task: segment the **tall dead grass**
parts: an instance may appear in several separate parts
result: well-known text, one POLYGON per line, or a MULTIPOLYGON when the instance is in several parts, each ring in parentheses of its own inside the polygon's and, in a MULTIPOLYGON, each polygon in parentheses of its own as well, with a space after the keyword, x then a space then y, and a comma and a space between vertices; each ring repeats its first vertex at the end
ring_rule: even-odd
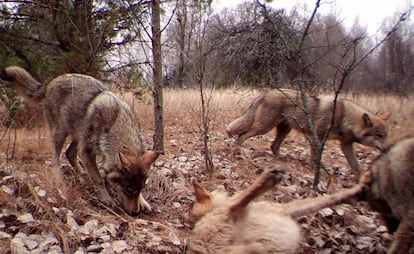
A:
MULTIPOLYGON (((392 115, 388 121, 389 127, 389 134, 391 141, 398 139, 405 136, 414 134, 414 95, 408 95, 404 97, 393 95, 387 95, 363 94, 349 93, 340 95, 366 108, 372 112, 380 114, 389 112, 392 115)), ((232 88, 223 90, 210 90, 206 93, 211 120, 213 123, 213 130, 223 131, 226 124, 241 114, 247 109, 251 102, 260 92, 259 90, 247 89, 232 88)), ((173 118, 178 119, 182 119, 183 124, 191 124, 195 127, 201 123, 200 115, 201 109, 200 92, 196 89, 164 89, 164 112, 166 121, 165 124, 168 128, 168 120, 173 118), (192 121, 185 121, 189 119, 192 121)), ((140 102, 130 98, 137 110, 138 115, 152 116, 152 107, 150 102, 145 106, 140 102)))
MULTIPOLYGON (((222 127, 234 117, 240 114, 248 107, 250 103, 259 93, 257 90, 245 89, 228 89, 224 90, 210 89, 206 89, 205 96, 205 101, 207 101, 207 106, 210 119, 213 125, 213 131, 218 126, 222 127)), ((196 128, 201 126, 201 99, 200 91, 196 89, 191 88, 187 89, 165 89, 163 94, 165 127, 168 128, 168 124, 177 121, 182 121, 183 125, 186 125, 190 128, 196 128)), ((153 129, 153 112, 152 101, 149 99, 144 102, 135 99, 131 92, 123 95, 136 111, 142 126, 147 128, 142 129, 153 129)))

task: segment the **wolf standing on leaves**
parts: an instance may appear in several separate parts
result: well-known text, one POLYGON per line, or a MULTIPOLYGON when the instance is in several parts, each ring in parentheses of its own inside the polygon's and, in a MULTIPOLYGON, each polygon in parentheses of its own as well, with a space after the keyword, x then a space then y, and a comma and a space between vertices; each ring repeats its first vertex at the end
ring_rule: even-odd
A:
MULTIPOLYGON (((354 153, 353 144, 354 142, 384 150, 387 134, 387 130, 385 122, 390 115, 377 116, 371 113, 367 110, 350 101, 340 98, 339 97, 334 105, 334 96, 327 96, 313 97, 306 95, 307 104, 310 116, 314 125, 317 137, 321 140, 329 131, 328 139, 340 140, 340 147, 352 170, 357 180, 359 178, 360 172, 357 160, 354 153), (335 108, 335 116, 332 122, 333 111, 335 108)), ((241 116, 230 123, 227 127, 226 131, 229 136, 236 135, 238 144, 242 144, 246 140, 251 137, 265 134, 276 127, 277 134, 271 146, 272 152, 277 156, 281 144, 290 132, 292 128, 305 134, 310 137, 309 140, 313 141, 302 98, 298 91, 286 89, 274 89, 266 92, 254 99, 247 111, 241 116)), ((314 149, 311 150, 312 160, 314 162, 315 154, 314 149)), ((314 143, 310 146, 316 147, 314 143)))
POLYGON ((77 170, 81 170, 77 159, 78 154, 89 175, 91 186, 95 186, 99 199, 107 204, 113 205, 113 201, 105 187, 105 182, 99 172, 96 160, 97 155, 103 157, 103 168, 107 175, 107 179, 121 198, 123 207, 127 212, 136 213, 145 209, 150 211, 151 207, 143 197, 141 193, 145 183, 148 171, 151 165, 158 157, 158 152, 146 151, 145 142, 135 115, 129 105, 118 96, 107 89, 101 82, 90 76, 79 74, 67 74, 59 76, 51 81, 46 87, 39 83, 25 70, 16 66, 5 67, 0 76, 3 80, 10 81, 11 86, 21 95, 33 103, 42 103, 46 120, 51 131, 54 147, 55 164, 59 167, 59 157, 66 137, 71 136, 71 142, 65 153, 70 163, 77 170))

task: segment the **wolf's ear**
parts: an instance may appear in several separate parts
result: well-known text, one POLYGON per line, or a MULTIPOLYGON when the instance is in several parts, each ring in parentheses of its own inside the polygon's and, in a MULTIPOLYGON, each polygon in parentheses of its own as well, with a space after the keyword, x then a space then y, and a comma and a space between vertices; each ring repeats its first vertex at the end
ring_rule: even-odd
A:
POLYGON ((368 127, 372 127, 373 125, 373 124, 368 114, 366 113, 365 112, 362 116, 364 123, 365 126, 368 127))
POLYGON ((391 112, 387 111, 389 112, 385 112, 383 111, 379 110, 374 114, 383 120, 386 121, 391 117, 391 112))
POLYGON ((199 203, 205 203, 210 201, 210 196, 207 191, 198 184, 194 182, 193 181, 193 185, 195 193, 196 201, 199 203))
POLYGON ((159 153, 152 151, 146 151, 141 157, 142 161, 147 169, 150 165, 158 158, 159 154, 159 153))
POLYGON ((391 116, 391 112, 386 112, 382 114, 381 113, 380 117, 382 120, 387 121, 391 116))

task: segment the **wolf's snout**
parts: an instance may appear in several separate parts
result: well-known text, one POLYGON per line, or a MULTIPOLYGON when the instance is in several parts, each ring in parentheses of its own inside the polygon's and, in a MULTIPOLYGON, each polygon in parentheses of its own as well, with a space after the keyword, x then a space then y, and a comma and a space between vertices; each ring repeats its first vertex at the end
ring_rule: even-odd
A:
POLYGON ((138 204, 138 197, 131 198, 129 197, 124 196, 123 198, 122 196, 122 205, 125 211, 129 214, 133 216, 135 216, 139 213, 138 204))
POLYGON ((139 212, 134 211, 132 212, 127 212, 129 216, 130 215, 132 217, 137 217, 139 214, 139 212))
POLYGON ((375 146, 375 148, 382 152, 386 152, 389 147, 389 143, 385 142, 380 142, 382 143, 377 143, 375 146))

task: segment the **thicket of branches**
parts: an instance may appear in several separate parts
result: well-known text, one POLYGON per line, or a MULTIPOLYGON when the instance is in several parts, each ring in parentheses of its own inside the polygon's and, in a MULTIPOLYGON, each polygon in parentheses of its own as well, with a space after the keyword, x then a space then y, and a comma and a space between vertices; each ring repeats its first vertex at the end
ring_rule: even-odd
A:
MULTIPOLYGON (((210 5, 212 1, 191 1, 177 0, 160 3, 163 10, 162 21, 164 80, 167 85, 180 87, 195 85, 195 64, 199 58, 206 59, 205 76, 206 83, 221 86, 229 86, 235 82, 252 86, 284 86, 300 75, 308 81, 310 88, 326 89, 333 86, 340 70, 353 59, 365 55, 377 42, 368 36, 366 30, 357 24, 352 28, 346 28, 335 14, 321 15, 317 13, 306 36, 302 37, 308 17, 303 17, 300 10, 288 12, 282 9, 276 10, 258 1, 248 1, 232 9, 216 13, 200 13, 200 5, 210 5), (204 55, 200 56, 197 51, 197 37, 204 32, 204 55), (209 16, 208 27, 200 29, 204 14, 209 16)), ((140 84, 151 79, 150 26, 150 1, 135 0, 110 1, 106 0, 96 1, 86 0, 54 1, 36 0, 32 1, 0 1, 0 27, 1 63, 5 65, 18 64, 28 69, 37 78, 44 81, 66 72, 80 72, 103 78, 115 73, 128 80, 140 84)), ((390 91, 402 93, 413 86, 412 82, 414 55, 412 43, 413 31, 409 23, 403 23, 381 46, 354 69, 347 79, 343 89, 362 91, 390 91)), ((385 36, 397 21, 389 20, 377 37, 385 36)), ((400 18, 400 14, 396 14, 396 19, 400 18)))
POLYGON ((60 74, 70 72, 86 73, 95 76, 104 77, 104 71, 108 69, 107 55, 121 45, 134 45, 140 40, 140 31, 137 31, 137 23, 148 16, 148 2, 130 0, 116 1, 92 1, 88 0, 56 1, 34 0, 36 1, 1 1, 0 6, 0 31, 2 35, 0 39, 1 50, 0 55, 2 65, 16 64, 25 67, 34 75, 43 80, 52 78, 60 74))
MULTIPOLYGON (((218 13, 212 14, 206 32, 206 82, 218 86, 227 86, 237 82, 244 85, 255 86, 268 86, 279 87, 288 85, 300 76, 307 84, 308 89, 334 90, 345 72, 349 71, 342 89, 356 91, 389 92, 404 94, 407 89, 411 90, 414 86, 411 79, 413 52, 412 39, 413 31, 409 23, 402 22, 409 18, 410 10, 395 14, 394 20, 384 20, 384 27, 374 36, 369 36, 365 28, 356 23, 352 28, 345 27, 339 17, 333 14, 322 15, 317 12, 308 29, 308 17, 304 17, 297 8, 289 13, 282 9, 276 10, 258 1, 249 1, 234 8, 218 13), (347 69, 357 62, 357 66, 347 69), (384 42, 380 40, 387 38, 384 42)), ((194 9, 185 1, 178 1, 182 3, 174 7, 177 15, 167 28, 165 39, 168 46, 168 56, 166 80, 172 87, 192 84, 191 76, 194 71, 192 62, 196 61, 194 51, 194 37, 197 32, 192 18, 194 9)))

